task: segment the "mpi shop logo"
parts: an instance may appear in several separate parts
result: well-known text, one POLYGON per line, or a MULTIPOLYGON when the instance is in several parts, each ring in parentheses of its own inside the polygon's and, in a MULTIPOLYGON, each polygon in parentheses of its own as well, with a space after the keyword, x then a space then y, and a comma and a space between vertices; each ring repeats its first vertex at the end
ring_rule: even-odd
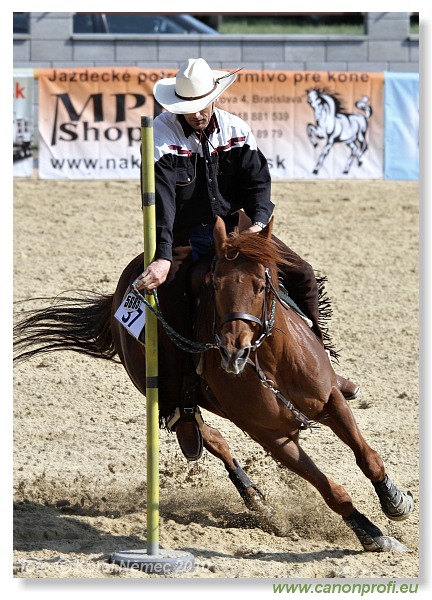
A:
POLYGON ((128 147, 140 142, 140 126, 130 126, 132 112, 142 107, 146 102, 146 96, 138 93, 92 93, 83 98, 76 98, 67 93, 53 94, 55 106, 50 142, 52 147, 61 142, 73 142, 78 141, 96 143, 103 141, 112 142, 126 141, 128 147))

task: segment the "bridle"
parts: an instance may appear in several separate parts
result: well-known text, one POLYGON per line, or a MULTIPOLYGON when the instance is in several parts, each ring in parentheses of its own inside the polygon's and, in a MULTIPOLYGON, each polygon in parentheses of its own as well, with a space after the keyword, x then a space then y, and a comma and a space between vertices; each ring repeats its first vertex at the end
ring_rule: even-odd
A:
MULTIPOLYGON (((246 312, 231 312, 218 319, 214 302, 214 308, 213 329, 216 342, 215 346, 220 349, 222 345, 222 341, 219 331, 225 323, 236 320, 241 320, 258 324, 261 330, 260 335, 250 349, 252 351, 256 351, 261 345, 267 337, 271 335, 274 326, 277 292, 273 285, 269 268, 265 268, 265 292, 262 309, 262 314, 261 318, 246 312), (272 293, 271 306, 269 310, 269 294, 272 293), (219 319, 219 326, 216 325, 219 319)), ((212 283, 214 280, 214 273, 215 261, 211 269, 212 278, 212 283)))
MULTIPOLYGON (((280 296, 272 281, 270 270, 267 266, 265 269, 265 277, 266 285, 261 318, 246 312, 231 312, 218 319, 216 311, 215 301, 213 304, 213 334, 214 342, 199 342, 192 340, 186 338, 174 330, 165 319, 161 310, 156 289, 151 292, 155 300, 155 309, 138 289, 136 281, 131 284, 130 289, 146 306, 158 319, 173 343, 183 350, 190 353, 199 353, 207 351, 211 349, 221 349, 221 337, 219 333, 220 329, 225 323, 235 320, 241 320, 253 322, 260 326, 261 332, 255 343, 251 346, 250 350, 255 351, 259 348, 267 337, 271 335, 274 327, 276 306, 276 301, 279 301, 282 306, 287 307, 286 303, 280 296), (272 294, 271 306, 269 311, 269 295, 272 294), (219 327, 216 325, 219 319, 219 327)), ((210 272, 211 280, 214 288, 214 276, 217 257, 215 256, 212 262, 210 272)))

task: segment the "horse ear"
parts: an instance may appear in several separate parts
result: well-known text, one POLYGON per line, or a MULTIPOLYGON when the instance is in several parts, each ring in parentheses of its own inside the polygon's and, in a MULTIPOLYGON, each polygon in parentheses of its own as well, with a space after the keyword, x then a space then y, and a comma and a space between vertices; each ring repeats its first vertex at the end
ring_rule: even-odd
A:
POLYGON ((274 219, 273 215, 272 215, 267 226, 258 234, 264 236, 262 237, 270 238, 272 232, 274 219))
POLYGON ((225 223, 221 217, 217 216, 213 231, 213 235, 215 242, 215 247, 218 258, 223 258, 225 253, 226 231, 225 223))

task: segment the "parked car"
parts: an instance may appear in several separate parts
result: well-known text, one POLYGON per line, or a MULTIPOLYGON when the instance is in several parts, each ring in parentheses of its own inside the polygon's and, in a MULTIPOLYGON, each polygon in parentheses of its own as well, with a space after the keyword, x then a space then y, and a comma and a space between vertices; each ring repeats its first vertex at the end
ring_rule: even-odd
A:
POLYGON ((193 34, 220 35, 217 31, 199 20, 187 14, 164 14, 160 15, 145 13, 75 13, 73 17, 73 30, 74 34, 142 34, 193 34))
POLYGON ((13 12, 13 34, 29 34, 29 13, 23 12, 13 12))

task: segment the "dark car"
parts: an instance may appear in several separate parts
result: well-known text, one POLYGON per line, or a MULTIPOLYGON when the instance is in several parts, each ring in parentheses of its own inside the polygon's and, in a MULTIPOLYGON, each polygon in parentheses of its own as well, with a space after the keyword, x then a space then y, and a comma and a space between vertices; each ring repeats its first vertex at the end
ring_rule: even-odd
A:
POLYGON ((76 13, 73 17, 73 30, 74 34, 114 34, 118 35, 129 34, 193 34, 220 35, 217 31, 199 20, 187 14, 164 14, 160 15, 145 13, 125 13, 121 14, 117 13, 76 13))

